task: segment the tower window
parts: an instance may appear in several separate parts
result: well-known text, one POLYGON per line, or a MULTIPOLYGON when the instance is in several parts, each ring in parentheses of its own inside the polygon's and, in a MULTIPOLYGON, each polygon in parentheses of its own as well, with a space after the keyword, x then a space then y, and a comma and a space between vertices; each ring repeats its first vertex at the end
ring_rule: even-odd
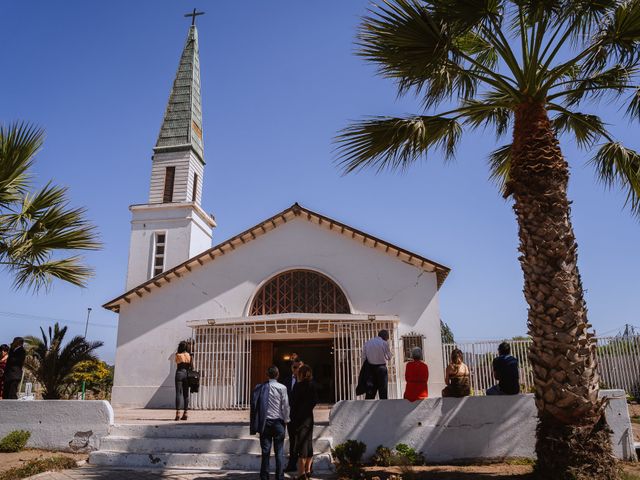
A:
POLYGON ((198 177, 198 175, 196 174, 194 174, 193 180, 192 197, 191 201, 196 203, 197 199, 198 177))
POLYGON ((163 199, 163 203, 169 203, 173 201, 173 195, 175 175, 175 165, 170 167, 166 167, 165 176, 164 188, 163 199))
POLYGON ((160 274, 164 271, 165 259, 166 233, 155 233, 155 240, 153 262, 153 272, 152 276, 156 276, 160 274))

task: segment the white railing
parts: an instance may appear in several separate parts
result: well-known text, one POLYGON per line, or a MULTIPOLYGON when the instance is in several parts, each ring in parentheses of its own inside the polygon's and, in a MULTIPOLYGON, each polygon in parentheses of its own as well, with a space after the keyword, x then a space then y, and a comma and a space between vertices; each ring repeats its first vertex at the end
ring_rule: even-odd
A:
MULTIPOLYGON (((528 356, 528 351, 532 340, 495 340, 478 342, 443 344, 442 354, 444 367, 448 364, 451 352, 456 347, 463 352, 464 362, 469 366, 471 373, 471 383, 472 395, 481 395, 496 382, 493 376, 492 362, 497 354, 498 345, 503 341, 509 343, 511 347, 511 354, 519 359, 521 392, 533 392, 533 372, 528 356)), ((634 397, 640 397, 640 335, 630 335, 613 337, 596 337, 598 366, 602 388, 622 389, 634 397)))

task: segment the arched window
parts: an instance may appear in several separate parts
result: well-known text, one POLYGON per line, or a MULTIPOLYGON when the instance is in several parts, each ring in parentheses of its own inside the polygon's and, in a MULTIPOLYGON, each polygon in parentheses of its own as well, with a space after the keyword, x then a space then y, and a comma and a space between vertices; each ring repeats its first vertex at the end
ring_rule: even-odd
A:
POLYGON ((308 270, 290 270, 277 275, 263 285, 254 298, 250 311, 250 315, 264 315, 288 313, 350 313, 349 305, 346 296, 342 291, 331 279, 317 272, 308 270))

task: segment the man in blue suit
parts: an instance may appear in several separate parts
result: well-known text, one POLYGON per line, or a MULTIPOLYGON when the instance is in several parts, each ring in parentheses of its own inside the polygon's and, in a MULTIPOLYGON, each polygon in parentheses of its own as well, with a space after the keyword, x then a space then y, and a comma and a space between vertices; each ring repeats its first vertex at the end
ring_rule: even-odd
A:
POLYGON ((260 480, 269 480, 269 460, 272 443, 273 444, 276 463, 276 480, 284 480, 283 455, 283 447, 285 436, 285 429, 290 420, 289 416, 290 410, 286 386, 277 382, 279 372, 277 366, 271 366, 267 371, 268 381, 256 386, 252 393, 250 416, 250 431, 252 435, 258 433, 260 437, 260 442, 262 454, 260 480))

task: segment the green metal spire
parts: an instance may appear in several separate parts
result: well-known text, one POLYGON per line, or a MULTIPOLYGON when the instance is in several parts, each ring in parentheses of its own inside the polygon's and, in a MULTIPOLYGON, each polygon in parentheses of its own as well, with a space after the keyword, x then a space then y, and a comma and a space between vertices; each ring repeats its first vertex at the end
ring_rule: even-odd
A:
POLYGON ((202 132, 202 118, 198 37, 196 26, 192 24, 190 28, 173 85, 160 132, 154 151, 156 153, 164 152, 192 150, 204 164, 204 152, 202 132))

